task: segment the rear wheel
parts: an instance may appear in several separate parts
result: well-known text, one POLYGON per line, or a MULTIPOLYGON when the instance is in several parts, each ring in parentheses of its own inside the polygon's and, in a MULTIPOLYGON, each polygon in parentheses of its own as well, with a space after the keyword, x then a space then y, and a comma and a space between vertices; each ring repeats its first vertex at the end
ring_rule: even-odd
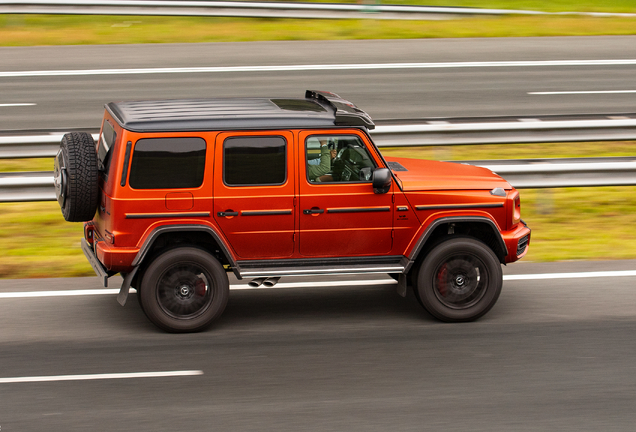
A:
POLYGON ((501 265, 493 251, 480 241, 466 237, 452 239, 439 244, 427 256, 422 263, 417 276, 417 290, 418 298, 427 311, 440 320, 450 322, 472 321, 484 315, 494 306, 500 294, 502 286, 502 274, 501 265))
POLYGON ((82 132, 72 132, 64 135, 54 162, 54 183, 57 199, 64 217, 69 222, 80 222, 92 220, 98 207, 98 178, 97 155, 94 140, 90 134, 82 132))
POLYGON ((169 332, 192 332, 204 329, 223 313, 229 297, 229 284, 227 276, 219 261, 203 250, 192 247, 181 247, 164 252, 152 261, 145 272, 140 288, 140 299, 142 308, 147 316, 155 325, 169 332))

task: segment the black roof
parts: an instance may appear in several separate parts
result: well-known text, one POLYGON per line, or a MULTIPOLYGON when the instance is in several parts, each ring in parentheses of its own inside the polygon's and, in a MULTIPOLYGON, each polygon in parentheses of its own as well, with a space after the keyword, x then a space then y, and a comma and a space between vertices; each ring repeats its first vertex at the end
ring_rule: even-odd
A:
POLYGON ((365 127, 372 130, 375 126, 369 115, 350 102, 333 93, 307 90, 304 99, 272 98, 224 98, 144 101, 108 103, 106 108, 122 128, 136 132, 160 132, 247 129, 310 128, 341 126, 365 127))

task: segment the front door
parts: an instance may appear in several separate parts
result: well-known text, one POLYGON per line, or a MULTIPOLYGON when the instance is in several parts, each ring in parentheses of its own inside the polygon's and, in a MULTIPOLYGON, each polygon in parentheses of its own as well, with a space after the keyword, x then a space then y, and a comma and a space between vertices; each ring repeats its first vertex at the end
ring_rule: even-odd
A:
POLYGON ((308 131, 300 133, 299 140, 299 183, 300 187, 299 200, 299 250, 301 255, 314 257, 321 256, 364 256, 389 254, 392 248, 393 210, 392 196, 394 187, 386 194, 375 194, 371 182, 372 171, 382 163, 380 158, 370 148, 365 136, 356 132, 315 133, 308 131))

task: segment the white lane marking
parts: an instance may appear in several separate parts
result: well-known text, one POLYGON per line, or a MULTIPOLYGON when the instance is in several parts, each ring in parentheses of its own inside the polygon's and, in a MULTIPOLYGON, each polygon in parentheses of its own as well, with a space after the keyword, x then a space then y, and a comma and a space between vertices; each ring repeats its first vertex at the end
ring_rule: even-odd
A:
POLYGON ((529 92, 526 94, 533 95, 564 95, 587 94, 623 94, 636 93, 636 90, 595 90, 593 91, 556 91, 548 92, 550 91, 540 92, 529 92))
POLYGON ((14 377, 0 378, 0 384, 7 383, 49 382, 64 381, 102 380, 109 379, 151 378, 185 376, 190 376, 203 375, 203 371, 199 370, 185 370, 181 371, 151 372, 123 373, 94 374, 74 375, 40 376, 14 377))
POLYGON ((35 106, 38 104, 34 103, 7 103, 1 104, 0 102, 0 107, 12 107, 31 106, 35 106))
MULTIPOLYGON (((381 285, 390 285, 398 283, 394 280, 390 279, 375 279, 369 280, 329 281, 323 281, 279 283, 272 287, 251 287, 246 284, 235 284, 230 286, 231 289, 236 290, 287 289, 295 288, 318 287, 358 286, 381 285)), ((530 274, 508 275, 503 276, 503 281, 526 280, 535 280, 558 279, 581 278, 616 277, 632 277, 636 276, 636 270, 628 270, 624 271, 609 271, 587 272, 561 273, 530 274)), ((8 292, 0 292, 0 299, 17 298, 52 297, 71 296, 98 295, 115 295, 119 293, 119 288, 113 289, 72 290, 44 291, 8 292)), ((137 291, 131 288, 131 294, 137 291)))
POLYGON ((328 70, 371 70, 394 69, 423 69, 456 68, 510 67, 592 66, 625 65, 636 65, 636 59, 609 59, 605 60, 563 60, 541 61, 502 61, 480 62, 447 62, 425 63, 335 64, 282 65, 254 66, 208 67, 142 68, 97 69, 77 70, 50 70, 28 71, 10 71, 0 72, 0 77, 8 78, 16 77, 55 76, 123 75, 144 74, 206 73, 264 72, 328 70))
MULTIPOLYGON (((324 287, 352 286, 396 284, 397 282, 391 279, 380 279, 378 280, 333 281, 313 282, 279 283, 272 287, 258 286, 260 287, 251 287, 246 284, 234 284, 229 287, 234 290, 242 290, 282 288, 324 287)), ((66 296, 114 295, 119 294, 120 288, 114 289, 100 289, 78 290, 35 291, 17 292, 0 292, 0 299, 17 298, 61 297, 66 296)), ((136 293, 135 289, 131 288, 131 293, 136 293)))
POLYGON ((631 270, 627 271, 609 271, 587 272, 565 273, 528 274, 512 275, 504 275, 504 281, 519 280, 534 280, 557 279, 584 278, 613 277, 631 277, 636 276, 636 270, 631 270))
POLYGON ((46 297, 80 296, 95 295, 110 295, 119 293, 119 289, 94 289, 90 290, 69 290, 47 291, 37 291, 15 292, 10 292, 0 293, 0 299, 13 298, 23 298, 46 297))

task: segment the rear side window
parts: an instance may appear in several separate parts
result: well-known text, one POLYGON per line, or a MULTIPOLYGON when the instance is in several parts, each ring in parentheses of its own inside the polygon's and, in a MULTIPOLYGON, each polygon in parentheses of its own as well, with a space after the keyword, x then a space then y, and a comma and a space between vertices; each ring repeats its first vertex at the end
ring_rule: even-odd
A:
POLYGON ((176 138, 151 138, 138 140, 134 148, 131 165, 129 182, 131 187, 137 189, 158 189, 195 188, 202 185, 204 176, 206 149, 206 143, 204 139, 196 137, 180 137, 176 138))
POLYGON ((115 130, 109 122, 105 120, 103 124, 98 146, 98 162, 99 170, 105 174, 108 175, 113 146, 117 138, 115 130))
POLYGON ((224 183, 230 186, 265 185, 282 185, 286 180, 286 140, 278 136, 250 136, 248 137, 232 137, 225 140, 224 145, 224 183))

